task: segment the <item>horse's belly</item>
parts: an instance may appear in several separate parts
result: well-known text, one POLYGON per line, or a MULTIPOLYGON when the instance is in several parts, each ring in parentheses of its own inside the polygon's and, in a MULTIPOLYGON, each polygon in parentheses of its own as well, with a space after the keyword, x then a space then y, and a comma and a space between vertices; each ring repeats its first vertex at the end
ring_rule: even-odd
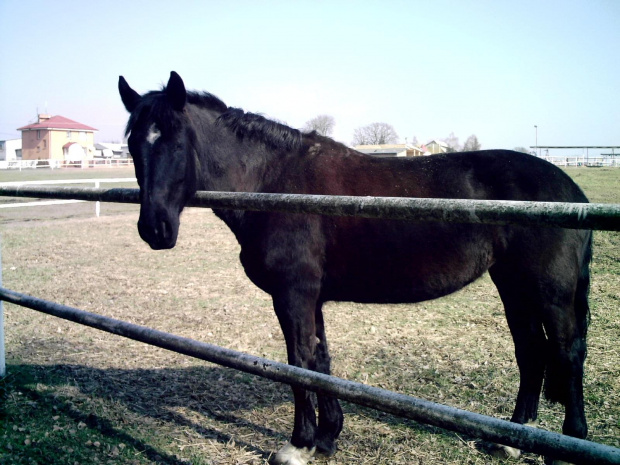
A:
POLYGON ((420 227, 411 229, 412 234, 391 235, 389 230, 375 236, 380 240, 350 241, 345 245, 334 249, 326 258, 322 298, 326 300, 386 303, 399 303, 416 302, 433 299, 455 292, 481 276, 493 264, 497 250, 494 232, 490 228, 461 227, 420 227))
POLYGON ((346 279, 328 280, 324 281, 322 300, 329 301, 350 301, 364 303, 408 303, 419 302, 433 299, 447 295, 460 289, 480 276, 480 274, 458 274, 460 276, 430 275, 423 279, 411 276, 395 278, 391 276, 381 276, 374 273, 362 276, 353 273, 346 279))

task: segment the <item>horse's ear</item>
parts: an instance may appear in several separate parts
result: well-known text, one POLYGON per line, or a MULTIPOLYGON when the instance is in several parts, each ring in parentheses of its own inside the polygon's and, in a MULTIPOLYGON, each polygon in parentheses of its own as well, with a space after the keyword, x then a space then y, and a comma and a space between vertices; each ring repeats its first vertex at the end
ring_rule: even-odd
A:
POLYGON ((182 111, 186 103, 187 95, 185 87, 183 82, 180 76, 176 72, 172 71, 166 88, 166 92, 169 102, 175 111, 182 111))
POLYGON ((118 85, 120 95, 123 103, 127 111, 131 113, 137 106, 141 100, 141 96, 129 86, 127 82, 123 76, 119 76, 119 80, 118 85))

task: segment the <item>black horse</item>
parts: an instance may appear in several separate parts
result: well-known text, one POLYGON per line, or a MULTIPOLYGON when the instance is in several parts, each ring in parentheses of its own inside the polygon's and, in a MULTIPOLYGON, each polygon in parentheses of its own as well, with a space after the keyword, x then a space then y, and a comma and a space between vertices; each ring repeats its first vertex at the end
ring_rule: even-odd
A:
MULTIPOLYGON (((514 342, 521 380, 512 421, 522 424, 535 421, 544 378, 546 396, 565 405, 564 433, 581 439, 587 436, 582 384, 589 313, 588 301, 591 230, 412 222, 312 215, 214 210, 234 233, 241 247, 240 260, 250 280, 272 296, 274 309, 285 337, 289 364, 329 374, 330 364, 322 311, 325 301, 392 303, 418 302, 450 294, 475 280, 488 270, 501 296, 514 342)), ((176 243, 181 211, 197 190, 375 196, 589 202, 580 189, 565 173, 547 162, 522 153, 498 150, 436 155, 427 157, 381 159, 367 156, 316 133, 305 133, 227 105, 211 94, 187 92, 181 77, 172 71, 167 87, 141 96, 120 76, 119 92, 130 117, 127 126, 128 142, 140 188, 141 207, 138 228, 141 237, 154 249, 169 249, 176 243)), ((291 440, 276 455, 275 464, 304 465, 315 453, 332 454, 343 425, 343 415, 337 398, 318 395, 318 421, 310 392, 294 386, 295 416, 291 440)))

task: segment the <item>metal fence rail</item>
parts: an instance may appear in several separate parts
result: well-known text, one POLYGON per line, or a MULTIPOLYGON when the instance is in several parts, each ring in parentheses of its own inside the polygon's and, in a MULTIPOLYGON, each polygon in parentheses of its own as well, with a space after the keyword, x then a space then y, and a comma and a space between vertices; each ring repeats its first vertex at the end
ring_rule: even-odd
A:
MULTIPOLYGON (((518 224, 527 226, 609 230, 620 231, 620 205, 614 204, 509 201, 454 199, 435 199, 380 197, 369 197, 252 193, 212 192, 199 191, 187 206, 249 210, 268 210, 292 213, 304 213, 328 215, 423 221, 486 224, 518 224)), ((0 196, 69 199, 123 203, 139 203, 139 189, 72 188, 68 187, 54 188, 21 186, 2 186, 0 190, 0 196)))
POLYGON ((36 298, 0 287, 0 299, 15 304, 94 328, 200 359, 283 383, 297 385, 313 391, 331 395, 347 401, 435 426, 502 444, 576 463, 620 464, 620 449, 543 430, 529 427, 409 396, 300 368, 175 335, 36 298))
MULTIPOLYGON (((99 188, 102 183, 134 183, 138 180, 135 178, 102 178, 82 179, 60 180, 19 181, 8 182, 0 183, 0 188, 5 187, 44 185, 53 185, 57 186, 63 184, 94 184, 94 188, 99 188)), ((68 199, 58 200, 54 200, 11 203, 0 203, 0 209, 11 208, 18 208, 66 204, 84 202, 84 200, 68 199)), ((101 209, 99 200, 95 204, 95 216, 99 217, 101 209)))

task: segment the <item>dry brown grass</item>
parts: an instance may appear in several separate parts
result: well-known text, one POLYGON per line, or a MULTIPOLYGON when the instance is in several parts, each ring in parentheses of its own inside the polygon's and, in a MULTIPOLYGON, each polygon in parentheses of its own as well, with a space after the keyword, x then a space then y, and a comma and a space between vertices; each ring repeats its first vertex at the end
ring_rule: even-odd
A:
MULTIPOLYGON (((5 223, 1 226, 5 286, 49 300, 280 361, 285 361, 284 342, 268 297, 248 282, 238 261, 238 247, 231 233, 210 211, 190 209, 184 213, 178 246, 171 251, 153 252, 138 238, 135 206, 133 212, 100 218, 5 223)), ((54 395, 86 414, 101 418, 159 452, 161 463, 230 464, 263 464, 287 439, 292 427, 292 409, 288 387, 9 305, 6 310, 6 337, 9 363, 43 367, 63 382, 41 382, 34 388, 54 395)), ((349 303, 329 303, 325 313, 335 375, 508 420, 514 405, 518 376, 511 343, 500 300, 487 276, 461 292, 440 300, 413 305, 364 305, 349 303)), ((502 463, 483 452, 478 441, 345 403, 345 427, 339 443, 340 452, 322 464, 502 463)), ((592 296, 593 314, 585 385, 592 440, 620 446, 620 374, 618 349, 620 274, 617 234, 597 233, 597 246, 603 261, 595 260, 592 296)), ((560 430, 561 408, 542 402, 540 419, 544 428, 560 430)), ((527 454, 515 464, 543 463, 539 457, 527 454)))

